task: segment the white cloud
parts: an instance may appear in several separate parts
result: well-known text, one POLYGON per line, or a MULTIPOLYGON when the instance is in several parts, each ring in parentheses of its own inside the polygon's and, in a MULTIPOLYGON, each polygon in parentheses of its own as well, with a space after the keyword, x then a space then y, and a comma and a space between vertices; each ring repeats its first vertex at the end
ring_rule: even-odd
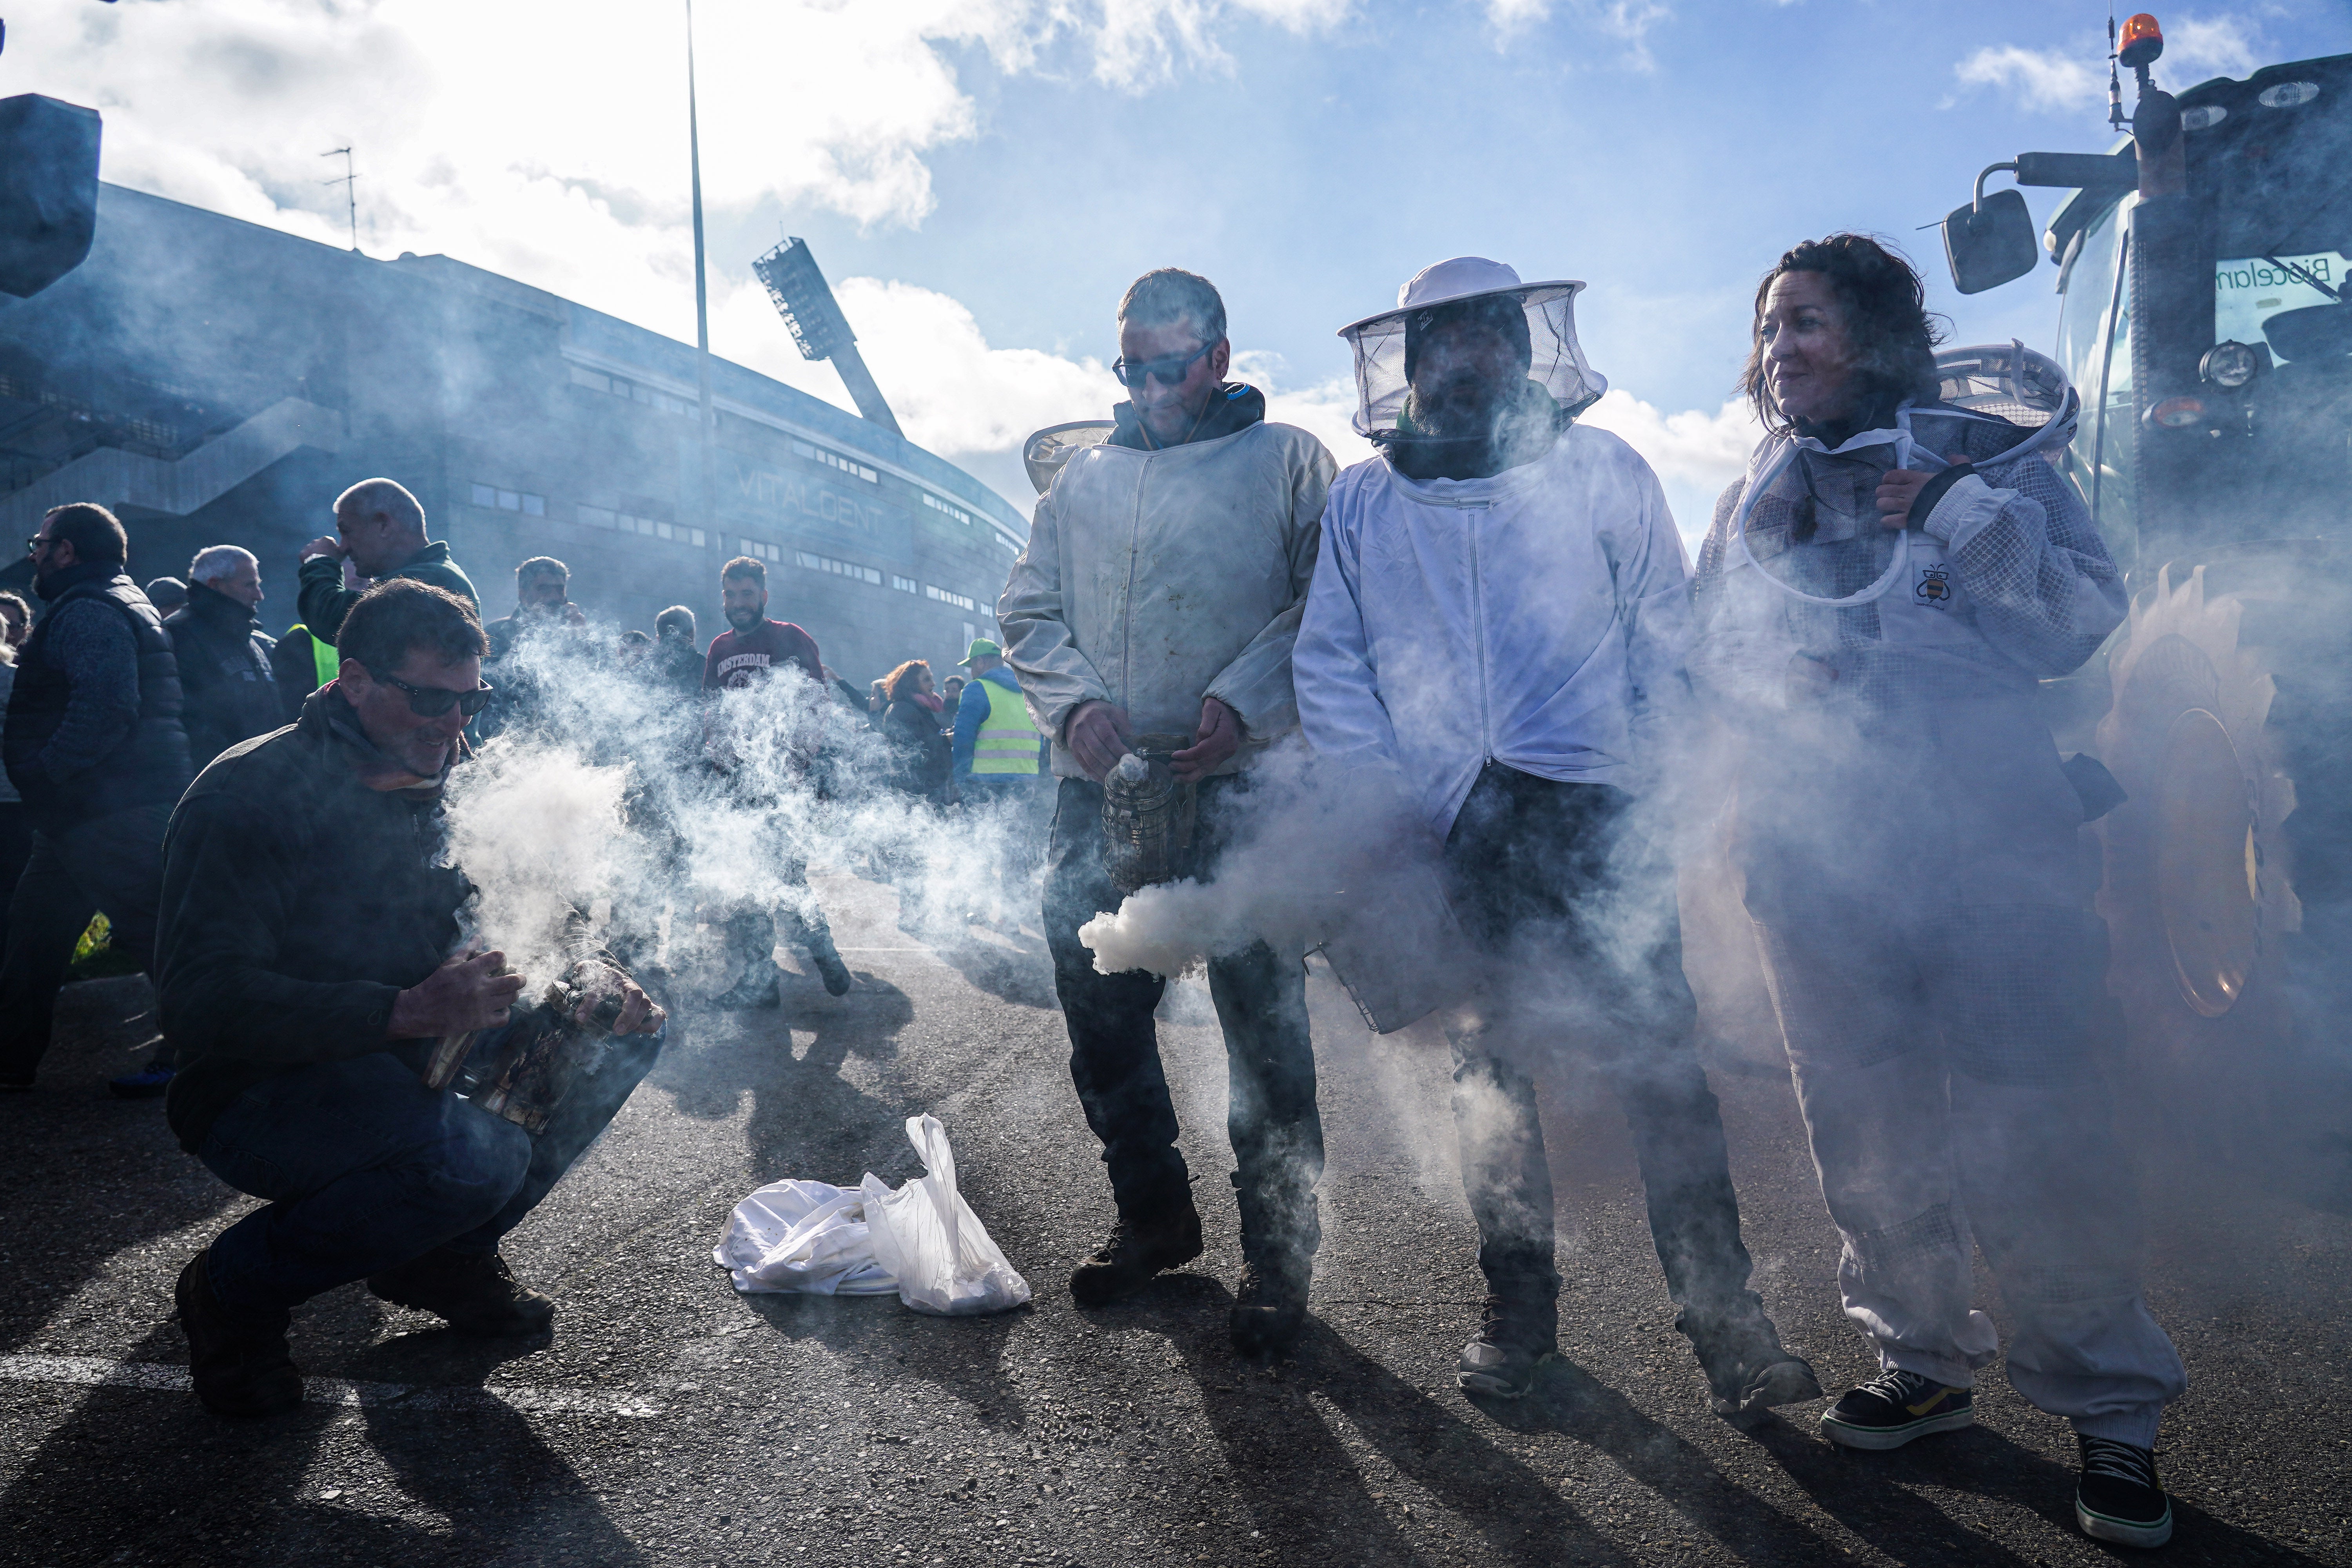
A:
MULTIPOLYGON (((2070 112, 2105 105, 2107 77, 2106 49, 2103 38, 2086 33, 2073 47, 2032 49, 2014 45, 1989 46, 1971 53, 1954 68, 1961 87, 2003 90, 2026 108, 2053 112, 2070 112)), ((2154 71, 2159 84, 2177 90, 2218 76, 2242 78, 2259 66, 2264 50, 2258 30, 2249 19, 2226 14, 2209 17, 2188 17, 2167 26, 2165 51, 2154 71)))
POLYGON ((1745 399, 1728 400, 1714 412, 1692 410, 1668 414, 1621 389, 1613 388, 1580 418, 1582 423, 1614 433, 1634 448, 1658 475, 1685 541, 1694 548, 1710 524, 1714 501, 1724 487, 1740 475, 1762 432, 1745 399))

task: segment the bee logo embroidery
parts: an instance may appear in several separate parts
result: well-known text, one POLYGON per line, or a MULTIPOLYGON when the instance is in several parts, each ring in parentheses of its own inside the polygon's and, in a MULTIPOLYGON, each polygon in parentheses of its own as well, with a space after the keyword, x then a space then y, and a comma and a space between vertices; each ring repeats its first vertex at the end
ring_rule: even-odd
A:
POLYGON ((1922 605, 1941 609, 1949 607, 1955 596, 1955 590, 1949 580, 1949 566, 1942 564, 1919 567, 1918 580, 1915 586, 1915 599, 1922 605))

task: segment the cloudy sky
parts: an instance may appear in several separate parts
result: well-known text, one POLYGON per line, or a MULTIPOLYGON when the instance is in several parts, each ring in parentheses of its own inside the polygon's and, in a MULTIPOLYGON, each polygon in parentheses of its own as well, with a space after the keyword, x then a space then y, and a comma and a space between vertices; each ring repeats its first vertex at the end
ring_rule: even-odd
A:
MULTIPOLYGON (((908 434, 1028 504, 1013 453, 1029 429, 1108 411, 1116 297, 1138 271, 1168 263, 1203 271, 1226 293, 1240 363, 1276 406, 1355 460, 1339 324, 1392 302, 1400 281, 1434 258, 1485 253, 1535 277, 1587 279, 1580 321, 1589 356, 1615 389, 1587 418, 1622 432, 1657 465, 1688 532, 1753 437, 1728 397, 1757 277, 1793 239, 1851 227, 1895 237, 1924 263, 1957 342, 2051 339, 2053 269, 1965 301, 1944 279, 1934 222, 1965 197, 1977 169, 2021 151, 2103 149, 2105 4, 2070 0, 705 0, 695 7, 716 352, 848 406, 830 366, 801 362, 748 268, 783 232, 809 238, 908 434)), ((334 147, 357 149, 360 247, 372 255, 444 252, 690 342, 693 330, 682 0, 11 0, 0 92, 43 91, 104 110, 106 179, 339 245, 348 243, 334 147)), ((2176 88, 2271 62, 2352 50, 2352 8, 2342 0, 2259 1, 2159 11, 2170 41, 2158 79, 2176 88)))

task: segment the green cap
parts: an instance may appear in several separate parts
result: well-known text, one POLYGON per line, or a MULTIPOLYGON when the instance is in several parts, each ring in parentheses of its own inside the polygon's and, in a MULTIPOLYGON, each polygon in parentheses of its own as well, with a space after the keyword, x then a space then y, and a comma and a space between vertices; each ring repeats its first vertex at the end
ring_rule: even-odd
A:
POLYGON ((1001 647, 994 641, 983 638, 977 638, 971 643, 967 655, 963 659, 957 661, 959 666, 969 666, 975 660, 982 658, 1003 658, 1001 647))

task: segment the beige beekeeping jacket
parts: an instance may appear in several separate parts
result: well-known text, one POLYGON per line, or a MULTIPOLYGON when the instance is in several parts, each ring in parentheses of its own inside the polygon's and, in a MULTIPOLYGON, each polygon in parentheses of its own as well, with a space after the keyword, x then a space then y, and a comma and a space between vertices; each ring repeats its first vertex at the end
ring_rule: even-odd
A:
POLYGON ((1068 715, 1084 701, 1100 699, 1126 708, 1136 733, 1193 734, 1204 696, 1214 696, 1239 714, 1247 733, 1244 749, 1219 772, 1236 772, 1298 721, 1291 676, 1292 649, 1316 562, 1326 495, 1337 466, 1316 437, 1293 426, 1260 422, 1228 436, 1155 452, 1099 444, 1074 456, 1036 505, 1029 544, 1013 564, 997 611, 1005 652, 1039 729, 1053 738, 1052 772, 1062 777, 1086 776, 1062 738, 1068 715))

